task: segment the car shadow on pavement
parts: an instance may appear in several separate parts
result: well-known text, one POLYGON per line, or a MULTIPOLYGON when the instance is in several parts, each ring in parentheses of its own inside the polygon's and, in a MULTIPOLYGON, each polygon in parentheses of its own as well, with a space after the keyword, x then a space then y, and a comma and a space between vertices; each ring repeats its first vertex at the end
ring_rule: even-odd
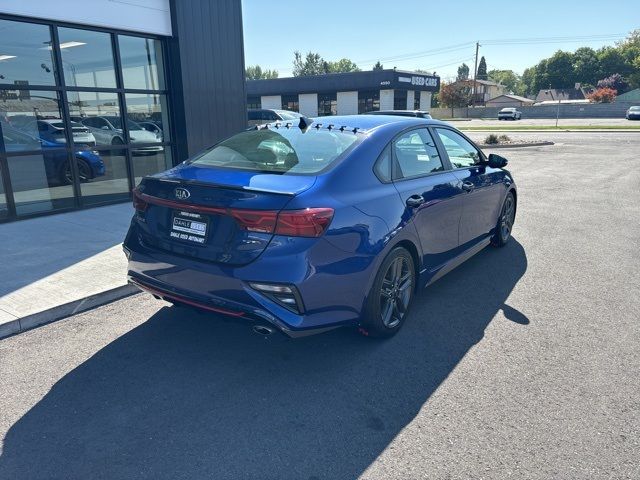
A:
POLYGON ((253 334, 245 325, 220 321, 214 317, 175 307, 161 309, 143 324, 118 338, 58 381, 44 398, 9 429, 0 461, 0 478, 23 479, 131 479, 135 478, 172 479, 348 479, 360 476, 414 417, 470 349, 482 339, 486 328, 500 309, 508 319, 525 326, 529 322, 526 316, 504 303, 528 267, 524 249, 514 238, 504 249, 486 249, 423 292, 416 299, 406 326, 397 336, 385 342, 361 337, 347 329, 292 341, 279 335, 266 338, 253 334))

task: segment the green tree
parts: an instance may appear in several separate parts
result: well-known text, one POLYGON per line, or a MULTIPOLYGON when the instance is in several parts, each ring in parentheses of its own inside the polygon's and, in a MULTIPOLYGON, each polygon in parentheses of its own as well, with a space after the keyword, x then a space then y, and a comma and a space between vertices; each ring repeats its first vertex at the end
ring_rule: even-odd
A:
POLYGON ((384 69, 383 65, 382 65, 379 60, 373 67, 372 70, 375 71, 379 71, 384 69))
POLYGON ((573 68, 576 81, 586 85, 594 86, 599 78, 599 65, 596 51, 589 47, 580 47, 573 54, 573 68))
POLYGON ((536 66, 525 69, 521 78, 522 83, 523 95, 533 95, 537 93, 535 86, 536 66))
POLYGON ((441 105, 451 108, 453 113, 453 108, 468 106, 471 100, 471 86, 465 83, 461 83, 455 82, 456 83, 442 84, 438 96, 438 100, 441 105))
POLYGON ((279 73, 275 70, 264 70, 258 65, 253 66, 248 66, 245 71, 246 79, 250 80, 269 79, 278 78, 279 73))
POLYGON ((294 52, 293 71, 294 76, 318 75, 330 73, 339 73, 361 71, 354 62, 346 58, 344 58, 334 62, 325 60, 319 53, 313 52, 309 52, 303 57, 299 51, 294 52))
POLYGON ((456 81, 461 81, 470 79, 469 78, 469 72, 470 72, 469 68, 466 64, 465 62, 458 67, 456 81))
MULTIPOLYGON (((548 60, 546 64, 546 74, 547 82, 554 88, 573 88, 575 83, 579 81, 574 74, 573 63, 573 57, 571 53, 559 50, 550 58, 548 60)), ((539 86, 539 88, 544 88, 544 86, 539 86)))
POLYGON ((352 61, 346 58, 343 58, 335 62, 324 62, 327 64, 326 73, 339 73, 356 72, 361 71, 359 67, 352 61))
POLYGON ((293 76, 298 76, 317 75, 327 73, 326 69, 327 67, 326 63, 318 53, 308 52, 304 58, 299 51, 294 51, 293 72, 293 76))
POLYGON ((484 56, 482 56, 479 63, 477 71, 476 78, 479 80, 488 80, 487 66, 486 61, 484 56))
POLYGON ((487 76, 490 80, 503 85, 512 93, 520 95, 526 95, 526 89, 521 77, 512 70, 501 70, 495 69, 488 72, 487 76))

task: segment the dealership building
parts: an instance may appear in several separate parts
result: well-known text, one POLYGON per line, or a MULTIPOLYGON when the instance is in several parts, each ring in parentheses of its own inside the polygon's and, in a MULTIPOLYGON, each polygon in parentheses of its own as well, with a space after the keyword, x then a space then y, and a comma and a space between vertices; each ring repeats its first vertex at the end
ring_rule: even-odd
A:
POLYGON ((28 0, 3 0, 0 4, 0 192, 0 222, 124 201, 129 199, 133 188, 142 177, 168 168, 214 142, 246 127, 246 107, 241 0, 28 0))
POLYGON ((271 79, 267 80, 247 80, 247 104, 249 109, 277 109, 292 110, 311 117, 331 115, 344 115, 364 113, 379 110, 430 110, 432 93, 438 91, 440 83, 439 76, 420 73, 387 69, 380 70, 271 79))

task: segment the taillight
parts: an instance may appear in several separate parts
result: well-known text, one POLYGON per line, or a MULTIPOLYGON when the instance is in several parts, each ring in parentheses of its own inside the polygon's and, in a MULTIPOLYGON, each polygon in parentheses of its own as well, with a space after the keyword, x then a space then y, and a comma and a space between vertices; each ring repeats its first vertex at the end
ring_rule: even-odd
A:
POLYGON ((231 209, 229 212, 236 221, 240 227, 248 231, 266 233, 273 233, 276 226, 276 221, 278 213, 277 211, 244 210, 241 209, 231 209))
POLYGON ((272 233, 285 236, 310 237, 319 237, 325 232, 333 217, 334 210, 330 208, 309 208, 301 210, 283 211, 279 213, 275 211, 245 210, 239 210, 231 209, 230 213, 236 221, 240 227, 248 231, 267 233, 272 233))
POLYGON ((133 206, 135 210, 141 212, 145 212, 148 206, 148 203, 142 199, 141 195, 138 189, 136 187, 133 191, 133 206))
POLYGON ((281 211, 278 216, 276 228, 274 233, 280 235, 289 236, 312 237, 319 237, 326 231, 334 215, 334 210, 331 208, 308 208, 303 210, 289 211, 281 211))

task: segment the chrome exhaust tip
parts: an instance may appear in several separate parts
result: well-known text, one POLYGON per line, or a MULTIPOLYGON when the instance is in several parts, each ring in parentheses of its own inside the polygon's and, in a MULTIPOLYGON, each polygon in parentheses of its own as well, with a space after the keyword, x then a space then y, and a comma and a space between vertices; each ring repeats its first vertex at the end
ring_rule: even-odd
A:
POLYGON ((255 333, 262 336, 268 336, 274 333, 274 329, 268 326, 262 325, 254 325, 252 329, 254 333, 255 333))

